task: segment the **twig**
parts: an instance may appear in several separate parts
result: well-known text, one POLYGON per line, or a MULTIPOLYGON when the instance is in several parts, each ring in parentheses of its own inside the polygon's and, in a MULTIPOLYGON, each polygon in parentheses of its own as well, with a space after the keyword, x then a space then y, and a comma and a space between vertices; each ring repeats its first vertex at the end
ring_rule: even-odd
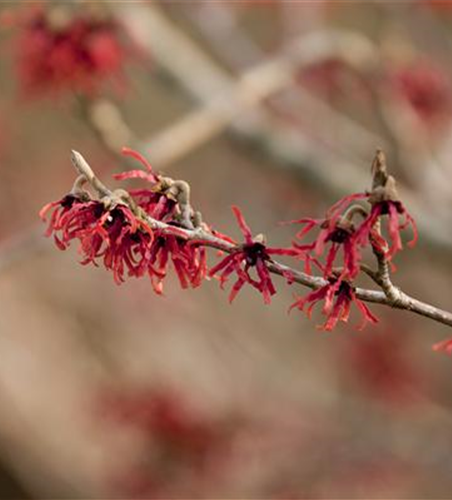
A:
MULTIPOLYGON (((357 288, 354 292, 358 298, 367 302, 376 303, 416 313, 452 327, 452 313, 422 302, 398 290, 396 296, 379 291, 357 288)), ((217 237, 200 226, 194 229, 177 228, 177 236, 183 237, 187 240, 195 241, 207 247, 215 248, 231 254, 239 248, 235 245, 217 237)), ((284 277, 291 275, 291 281, 313 289, 325 286, 328 282, 322 278, 309 275, 303 272, 295 270, 272 259, 267 266, 271 273, 284 277)), ((98 194, 103 197, 109 192, 109 196, 115 196, 96 177, 88 164, 81 154, 73 151, 72 160, 78 172, 84 176, 98 194)), ((157 229, 165 234, 175 234, 175 227, 153 218, 141 210, 138 215, 146 222, 151 229, 157 229)), ((120 201, 133 210, 135 208, 124 198, 120 201)), ((380 279, 385 279, 380 274, 380 279)))

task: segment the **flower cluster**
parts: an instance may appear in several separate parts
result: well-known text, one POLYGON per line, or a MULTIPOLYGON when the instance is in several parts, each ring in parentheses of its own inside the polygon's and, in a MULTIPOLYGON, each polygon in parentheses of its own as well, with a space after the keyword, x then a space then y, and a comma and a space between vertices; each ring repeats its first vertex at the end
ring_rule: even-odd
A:
POLYGON ((17 42, 17 58, 18 74, 24 95, 35 95, 49 92, 58 93, 64 90, 70 90, 89 95, 97 94, 106 80, 117 84, 118 89, 123 87, 124 82, 123 71, 126 49, 121 37, 121 30, 116 21, 102 17, 97 18, 89 15, 73 14, 62 7, 31 9, 23 20, 21 30, 17 42))
MULTIPOLYGON (((141 277, 147 274, 151 279, 155 292, 161 294, 163 290, 163 281, 167 274, 168 266, 171 260, 183 288, 199 286, 207 272, 206 254, 205 248, 187 241, 184 234, 180 229, 180 215, 176 198, 167 192, 171 187, 162 187, 163 183, 169 184, 169 180, 153 173, 151 167, 141 155, 126 148, 123 153, 136 157, 146 165, 147 172, 141 171, 153 185, 151 189, 128 193, 122 190, 115 191, 112 197, 95 200, 76 183, 72 192, 61 199, 45 205, 39 214, 44 221, 48 212, 52 211, 46 235, 53 236, 56 244, 61 250, 65 250, 73 240, 78 240, 83 265, 91 263, 97 265, 101 259, 106 269, 112 271, 116 283, 123 283, 126 277, 141 277), (164 221, 170 226, 170 231, 151 227, 145 217, 150 216, 153 220, 164 221)), ((135 171, 115 176, 122 178, 138 176, 135 171)))
POLYGON ((306 218, 291 222, 302 224, 303 228, 296 234, 297 240, 303 240, 314 228, 319 230, 317 238, 313 242, 301 244, 295 240, 293 246, 299 253, 299 257, 309 263, 314 257, 328 283, 304 297, 299 298, 292 306, 302 310, 308 302, 308 316, 317 302, 324 300, 323 314, 327 316, 327 320, 323 327, 327 331, 335 327, 339 320, 348 321, 350 306, 353 301, 364 316, 362 326, 368 321, 377 321, 364 303, 357 299, 351 284, 357 277, 361 270, 363 248, 370 247, 380 260, 389 265, 396 254, 402 249, 402 241, 400 231, 411 225, 414 235, 409 245, 413 247, 417 238, 416 224, 399 198, 393 177, 387 174, 385 159, 382 152, 378 151, 373 164, 374 183, 371 192, 353 194, 343 198, 329 209, 324 219, 306 218), (386 231, 388 236, 384 237, 382 231, 382 218, 387 217, 386 231), (355 202, 359 200, 366 200, 370 205, 370 209, 355 202), (343 260, 337 262, 341 247, 343 260), (326 260, 323 264, 318 261, 322 256, 326 260))

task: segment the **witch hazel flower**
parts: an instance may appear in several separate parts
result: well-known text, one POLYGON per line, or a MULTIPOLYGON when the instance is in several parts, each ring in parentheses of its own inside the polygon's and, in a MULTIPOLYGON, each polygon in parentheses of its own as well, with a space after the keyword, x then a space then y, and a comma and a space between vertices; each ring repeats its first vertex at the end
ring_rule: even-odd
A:
POLYGON ((232 302, 244 285, 248 283, 262 294, 265 304, 271 303, 271 298, 276 292, 267 264, 271 261, 271 255, 282 255, 293 256, 297 254, 291 249, 271 248, 266 247, 264 235, 258 235, 254 237, 239 208, 233 205, 232 209, 245 240, 243 244, 239 245, 210 270, 209 275, 214 276, 218 274, 221 288, 223 288, 231 275, 235 272, 237 279, 231 290, 229 297, 229 302, 232 302), (257 280, 250 275, 250 268, 255 268, 257 280))
POLYGON ((121 153, 125 156, 130 157, 140 162, 144 169, 137 169, 129 170, 112 176, 117 180, 139 179, 151 184, 151 188, 131 189, 129 193, 137 204, 150 216, 158 220, 167 221, 172 219, 174 215, 174 211, 176 207, 177 201, 174 197, 169 195, 166 191, 167 186, 162 180, 162 176, 154 172, 152 167, 145 157, 136 151, 124 146, 121 153))
POLYGON ((129 276, 142 276, 146 269, 148 249, 154 238, 153 232, 144 222, 137 218, 127 206, 121 203, 111 204, 96 200, 92 200, 87 192, 75 190, 56 202, 48 203, 40 212, 40 217, 45 221, 49 211, 53 210, 46 233, 47 237, 53 235, 56 244, 62 250, 66 250, 73 240, 79 240, 79 252, 82 256, 82 265, 91 264, 97 265, 100 258, 105 267, 113 272, 115 282, 119 284, 124 282, 126 268, 129 276))
POLYGON ((75 12, 69 6, 59 6, 31 8, 22 16, 16 49, 18 74, 24 95, 34 96, 49 92, 56 93, 66 90, 76 91, 89 96, 98 94, 106 81, 116 84, 119 91, 124 88, 124 63, 127 53, 121 35, 121 30, 118 23, 110 18, 75 12))
POLYGON ((140 208, 144 210, 146 214, 157 220, 176 224, 190 229, 200 226, 202 222, 200 213, 193 210, 190 204, 190 187, 187 182, 180 180, 176 180, 154 172, 148 161, 139 153, 129 148, 123 148, 123 154, 133 158, 141 163, 145 170, 140 169, 127 171, 113 176, 116 180, 137 179, 143 180, 151 184, 151 188, 133 189, 128 192, 140 208))
POLYGON ((104 212, 104 207, 100 202, 92 200, 87 193, 71 193, 58 200, 47 204, 40 210, 39 215, 43 221, 47 221, 47 214, 52 210, 52 214, 45 234, 48 238, 53 235, 55 243, 61 250, 65 250, 73 239, 77 238, 80 233, 86 228, 96 223, 104 212))
POLYGON ((317 265, 322 270, 323 278, 329 278, 338 266, 337 258, 341 249, 343 254, 340 277, 353 281, 361 271, 362 247, 370 247, 379 255, 389 262, 393 259, 394 255, 402 249, 401 231, 411 225, 414 236, 408 245, 413 246, 417 239, 416 223, 401 201, 396 190, 394 178, 387 174, 385 159, 382 151, 378 151, 373 163, 374 182, 371 191, 346 196, 329 208, 324 219, 306 218, 290 221, 304 226, 296 235, 297 240, 302 240, 314 230, 318 231, 315 240, 309 243, 293 242, 293 248, 299 252, 299 258, 305 260, 305 272, 311 274, 310 263, 315 256, 317 265), (370 209, 358 203, 360 201, 366 201, 371 205, 370 209), (382 229, 386 229, 387 237, 382 236, 382 229), (324 257, 325 263, 319 262, 320 257, 324 257), (387 215, 387 225, 382 222, 387 215))
POLYGON ((394 177, 387 174, 385 157, 382 151, 378 150, 373 164, 374 180, 372 189, 368 196, 368 201, 371 205, 371 210, 356 232, 356 240, 360 246, 365 246, 370 242, 375 250, 385 257, 390 262, 395 254, 403 249, 400 231, 405 229, 410 225, 414 236, 407 246, 412 247, 416 244, 418 236, 417 227, 415 221, 399 198, 394 177), (381 231, 377 229, 377 224, 381 222, 382 216, 387 216, 387 225, 388 241, 381 236, 381 231))
POLYGON ((180 284, 183 289, 190 287, 194 288, 199 287, 207 275, 207 262, 206 251, 203 246, 194 244, 176 235, 169 234, 156 236, 155 241, 149 249, 148 258, 148 273, 151 280, 154 291, 158 294, 163 294, 163 282, 167 275, 170 261, 171 261, 175 270, 180 284))
POLYGON ((343 258, 343 268, 342 275, 352 279, 356 277, 360 270, 359 262, 360 264, 361 255, 355 237, 355 226, 352 221, 352 216, 356 211, 358 207, 349 212, 344 217, 338 212, 328 215, 323 219, 316 219, 308 218, 292 221, 292 223, 302 224, 305 227, 296 234, 296 238, 302 239, 314 229, 320 230, 317 237, 312 243, 302 244, 293 241, 293 247, 300 252, 300 258, 305 261, 305 272, 311 275, 311 262, 314 262, 319 269, 321 269, 324 277, 330 277, 339 252, 342 248, 343 258), (326 253, 325 264, 321 264, 318 259, 326 253))
POLYGON ((172 225, 175 234, 171 234, 155 231, 155 240, 149 250, 148 257, 148 272, 155 292, 159 294, 163 293, 163 281, 167 275, 169 263, 172 262, 182 288, 198 287, 207 274, 207 267, 206 252, 204 247, 187 241, 184 234, 177 235, 177 228, 184 226, 187 222, 192 226, 196 214, 189 208, 189 189, 188 184, 182 181, 177 181, 154 172, 149 162, 139 153, 129 148, 123 148, 122 153, 140 162, 144 169, 132 170, 114 175, 116 180, 137 179, 143 180, 152 185, 149 189, 143 188, 129 191, 130 195, 139 208, 152 218, 172 225), (184 217, 189 218, 188 222, 184 217))
POLYGON ((357 298, 353 286, 347 281, 337 276, 329 278, 328 283, 302 297, 300 297, 291 305, 290 310, 296 308, 304 312, 305 305, 308 305, 306 313, 310 319, 314 306, 318 303, 323 302, 322 312, 327 318, 325 323, 317 328, 327 331, 330 331, 334 329, 339 321, 348 323, 352 302, 356 305, 362 317, 362 321, 357 327, 358 330, 363 329, 368 322, 377 323, 378 319, 374 316, 368 307, 361 300, 357 298))
POLYGON ((93 200, 90 194, 82 188, 87 179, 82 176, 76 182, 70 194, 55 202, 47 204, 40 212, 41 218, 46 219, 49 212, 52 211, 46 235, 53 236, 58 247, 64 251, 74 239, 79 241, 79 252, 82 256, 82 265, 91 264, 98 266, 101 262, 107 270, 112 271, 114 279, 117 284, 123 283, 127 277, 141 277, 147 275, 151 280, 154 291, 159 294, 163 294, 163 283, 171 263, 182 288, 198 287, 207 276, 207 263, 205 247, 195 241, 188 241, 183 229, 183 208, 181 209, 179 196, 188 203, 186 193, 180 193, 182 181, 174 181, 154 173, 145 159, 139 153, 125 148, 124 153, 137 159, 146 167, 146 171, 132 171, 117 175, 118 179, 140 178, 152 183, 151 190, 142 190, 134 198, 133 194, 121 189, 110 192, 105 188, 105 194, 98 200, 93 200), (168 224, 165 230, 158 228, 151 229, 148 217, 168 224))

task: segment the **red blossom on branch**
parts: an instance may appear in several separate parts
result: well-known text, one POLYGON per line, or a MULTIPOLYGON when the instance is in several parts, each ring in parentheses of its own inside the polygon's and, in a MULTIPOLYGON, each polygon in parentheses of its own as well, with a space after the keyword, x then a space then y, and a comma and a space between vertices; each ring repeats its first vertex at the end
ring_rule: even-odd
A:
MULTIPOLYGON (((90 195, 76 184, 72 193, 60 200, 46 205, 40 212, 41 218, 45 219, 49 211, 53 210, 46 235, 53 235, 56 243, 60 249, 65 250, 73 239, 79 240, 79 251, 82 256, 82 264, 91 264, 98 265, 99 259, 107 269, 113 272, 115 282, 120 285, 128 277, 140 277, 147 274, 150 278, 155 292, 159 294, 163 293, 163 282, 167 275, 169 263, 172 263, 182 288, 199 286, 207 274, 206 250, 204 246, 186 240, 184 233, 180 231, 180 215, 177 211, 177 198, 169 192, 172 180, 153 173, 150 166, 140 154, 125 148, 124 153, 141 161, 147 167, 146 179, 154 184, 155 189, 148 190, 144 189, 129 194, 121 190, 116 191, 116 198, 114 203, 103 201, 93 201, 90 195), (155 219, 171 224, 171 232, 164 232, 158 229, 152 230, 140 214, 140 210, 155 219), (134 202, 135 209, 128 207, 127 202, 134 202)), ((122 178, 134 178, 136 170, 115 176, 122 178)))
POLYGON ((99 201, 93 201, 86 197, 79 196, 72 194, 68 194, 61 199, 47 204, 40 210, 39 215, 42 220, 46 221, 48 212, 53 211, 45 235, 49 237, 53 235, 55 243, 61 250, 65 250, 69 244, 71 240, 78 237, 80 233, 97 222, 105 210, 103 206, 99 201))
POLYGON ((151 188, 131 189, 129 193, 135 201, 147 214, 155 219, 165 221, 170 221, 174 219, 176 204, 176 199, 168 193, 170 186, 167 182, 162 182, 163 177, 153 171, 152 167, 143 155, 129 148, 124 147, 122 150, 123 155, 133 158, 140 162, 145 169, 129 170, 112 176, 117 180, 136 179, 143 180, 151 184, 151 188))
POLYGON ((46 235, 54 235, 56 244, 64 251, 72 240, 79 240, 83 264, 102 262, 113 274, 118 285, 128 277, 150 276, 155 292, 162 293, 163 282, 167 275, 169 263, 174 267, 182 288, 199 286, 207 275, 218 277, 222 288, 233 273, 237 277, 228 297, 231 302, 246 283, 258 290, 268 305, 276 291, 270 274, 283 276, 289 285, 296 283, 315 289, 304 297, 299 297, 290 308, 307 309, 308 317, 317 302, 324 302, 322 312, 327 318, 322 328, 331 331, 340 321, 347 322, 353 302, 362 315, 361 329, 367 322, 378 322, 363 300, 412 311, 448 325, 452 325, 452 314, 410 297, 393 285, 390 275, 391 258, 402 248, 400 231, 411 225, 414 232, 413 245, 417 236, 416 225, 397 195, 394 178, 388 174, 383 153, 378 150, 372 166, 373 182, 371 191, 349 195, 341 199, 328 210, 324 219, 305 218, 294 221, 305 225, 296 235, 300 240, 315 228, 319 230, 319 236, 312 243, 296 244, 289 248, 268 247, 263 235, 253 235, 239 208, 234 206, 233 211, 245 241, 240 244, 203 222, 200 212, 194 211, 190 203, 190 187, 186 182, 155 174, 147 161, 136 152, 125 150, 126 154, 139 160, 147 170, 143 174, 131 173, 119 174, 119 179, 138 178, 150 182, 152 187, 129 193, 121 189, 111 191, 97 178, 89 165, 79 153, 73 152, 72 160, 79 175, 70 194, 45 206, 40 213, 43 219, 52 211, 46 235), (305 259, 310 271, 303 273, 273 260, 274 255, 305 259), (361 269, 380 287, 381 291, 354 288, 355 280, 361 269), (207 272, 206 247, 214 248, 226 255, 207 272), (360 247, 371 247, 378 263, 376 271, 363 262, 360 247), (324 277, 312 276, 311 262, 316 264, 324 277), (343 250, 343 266, 334 267, 341 246, 343 250), (366 200, 371 206, 370 210, 355 201, 366 200), (82 188, 87 183, 98 199, 82 188), (326 251, 326 265, 318 260, 326 251), (386 231, 381 228, 386 216, 388 221, 386 231))
POLYGON ((80 240, 79 252, 82 256, 82 264, 92 263, 97 266, 97 259, 102 258, 104 266, 113 272, 115 282, 119 284, 123 282, 126 267, 129 276, 142 276, 147 269, 147 250, 154 238, 153 233, 150 228, 134 216, 130 209, 124 205, 118 204, 110 209, 106 208, 102 202, 90 200, 87 196, 70 194, 60 200, 46 205, 40 212, 41 219, 45 220, 48 212, 53 209, 46 235, 53 235, 56 243, 60 249, 65 250, 74 239, 80 240))
POLYGON ((266 247, 263 235, 258 235, 254 237, 239 208, 233 205, 232 209, 238 223, 240 229, 245 239, 244 243, 240 245, 210 270, 209 275, 214 276, 219 273, 220 286, 223 288, 232 273, 236 273, 238 278, 231 290, 228 301, 232 302, 238 293, 247 282, 261 293, 266 304, 271 303, 271 296, 276 293, 267 264, 271 259, 271 255, 280 255, 293 256, 297 253, 290 249, 272 248, 266 247), (254 279, 249 272, 251 268, 255 268, 257 279, 254 279))
POLYGON ((156 237, 155 242, 149 247, 148 254, 148 272, 155 292, 159 294, 163 293, 163 280, 167 277, 168 266, 171 261, 178 277, 181 287, 185 289, 190 286, 194 288, 199 286, 207 274, 207 265, 206 252, 204 247, 193 244, 179 237, 172 235, 162 235, 156 237))
POLYGON ((308 303, 309 305, 306 314, 310 318, 315 305, 320 302, 324 302, 322 312, 327 318, 326 322, 318 328, 328 331, 334 329, 339 321, 348 322, 352 302, 356 305, 362 316, 362 321, 357 328, 361 330, 368 322, 377 323, 378 320, 364 303, 356 297, 354 290, 348 281, 341 279, 334 279, 330 278, 329 283, 309 293, 305 297, 300 297, 291 305, 290 310, 297 308, 302 311, 308 303))
POLYGON ((417 239, 417 228, 414 220, 400 200, 395 185, 395 181, 393 177, 387 174, 384 155, 379 150, 373 164, 374 178, 374 184, 371 191, 366 193, 358 193, 346 196, 337 202, 328 210, 324 219, 303 218, 291 222, 300 224, 304 227, 295 235, 298 240, 303 239, 315 229, 319 231, 314 241, 302 244, 294 241, 293 246, 299 253, 299 257, 305 260, 305 272, 311 273, 310 262, 314 260, 323 273, 323 277, 328 279, 333 276, 333 270, 339 278, 353 280, 360 274, 362 257, 361 252, 362 247, 370 246, 389 263, 396 253, 402 250, 402 241, 400 231, 411 225, 413 232, 413 239, 407 244, 412 247, 417 239), (336 267, 338 254, 342 247, 343 258, 340 267, 336 267), (382 222, 387 216, 387 226, 383 225, 383 229, 387 229, 387 238, 382 235, 382 222), (366 200, 371 206, 370 210, 356 202, 360 200, 366 200), (325 254, 325 264, 321 263, 316 260, 325 254))
POLYGON ((418 236, 417 229, 414 219, 408 212, 403 204, 398 200, 381 200, 373 203, 369 216, 365 219, 356 232, 356 240, 361 246, 365 246, 370 241, 372 241, 372 245, 376 247, 379 252, 385 255, 388 260, 392 259, 396 253, 403 249, 400 231, 407 228, 410 224, 413 231, 413 238, 407 245, 411 247, 415 245, 418 236), (379 234, 374 231, 375 225, 383 215, 387 215, 387 227, 390 241, 389 245, 379 234), (403 222, 400 221, 400 217, 403 217, 403 222))
POLYGON ((361 257, 354 237, 355 233, 354 223, 342 217, 333 219, 315 219, 307 218, 294 221, 292 222, 304 225, 304 228, 296 234, 297 238, 301 239, 316 228, 320 230, 317 237, 313 243, 305 244, 293 243, 294 248, 300 251, 301 255, 307 265, 305 267, 305 271, 311 273, 310 261, 314 261, 318 267, 322 269, 324 278, 330 276, 338 253, 341 248, 343 253, 343 276, 352 279, 356 277, 360 270, 359 263, 361 257), (310 252, 319 257, 323 255, 328 244, 329 246, 325 260, 325 265, 321 265, 316 258, 311 257, 310 252))

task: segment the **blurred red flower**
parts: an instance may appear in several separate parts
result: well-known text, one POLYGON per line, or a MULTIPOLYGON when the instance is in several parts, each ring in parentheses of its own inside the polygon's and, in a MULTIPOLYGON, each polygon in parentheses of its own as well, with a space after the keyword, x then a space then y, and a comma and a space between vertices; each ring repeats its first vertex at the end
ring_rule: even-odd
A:
POLYGON ((409 104, 420 120, 424 122, 427 126, 432 125, 439 124, 450 117, 452 109, 452 86, 447 72, 439 65, 421 58, 411 63, 396 67, 389 71, 389 84, 396 96, 402 99, 409 104))
POLYGON ((20 24, 17 42, 17 60, 18 74, 23 93, 28 96, 35 96, 46 92, 57 93, 66 90, 70 90, 91 96, 98 93, 107 80, 117 84, 118 89, 124 86, 123 67, 126 55, 126 50, 121 40, 121 31, 118 23, 111 19, 100 19, 81 14, 72 16, 68 11, 66 20, 60 23, 52 22, 52 9, 34 8, 28 11, 20 24))
POLYGON ((135 497, 154 498, 162 498, 170 492, 181 490, 197 491, 202 489, 208 480, 212 481, 218 465, 226 458, 231 438, 229 426, 212 418, 193 408, 186 401, 173 391, 148 389, 143 391, 111 392, 101 395, 100 408, 104 419, 122 427, 128 427, 142 432, 148 455, 146 462, 124 469, 115 480, 115 488, 135 497))

